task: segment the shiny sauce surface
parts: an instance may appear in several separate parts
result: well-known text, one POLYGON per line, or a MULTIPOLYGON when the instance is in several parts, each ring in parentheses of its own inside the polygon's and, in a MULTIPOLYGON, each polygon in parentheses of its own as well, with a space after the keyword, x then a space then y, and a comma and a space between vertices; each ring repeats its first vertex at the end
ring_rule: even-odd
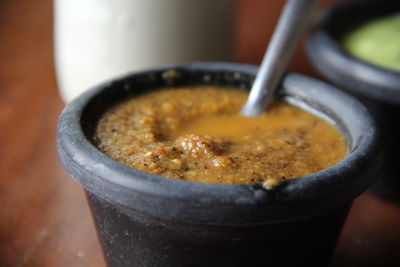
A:
POLYGON ((268 188, 274 187, 284 180, 299 177, 323 170, 341 161, 347 153, 348 148, 345 138, 336 128, 322 119, 299 108, 283 102, 273 103, 266 114, 256 118, 250 118, 239 115, 240 110, 247 98, 247 92, 230 88, 199 87, 189 88, 166 88, 139 95, 118 104, 105 112, 98 123, 94 141, 99 149, 113 159, 139 170, 171 178, 208 183, 241 184, 261 183, 268 188))

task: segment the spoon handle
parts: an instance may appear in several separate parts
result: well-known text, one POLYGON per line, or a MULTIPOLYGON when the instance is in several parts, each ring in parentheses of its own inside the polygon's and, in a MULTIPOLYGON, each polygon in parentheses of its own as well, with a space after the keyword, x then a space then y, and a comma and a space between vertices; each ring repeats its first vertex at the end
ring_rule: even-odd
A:
POLYGON ((298 44, 312 17, 313 13, 321 0, 288 0, 285 6, 262 62, 247 101, 241 112, 242 115, 250 117, 258 116, 264 113, 269 103, 272 99, 275 91, 295 51, 298 44))

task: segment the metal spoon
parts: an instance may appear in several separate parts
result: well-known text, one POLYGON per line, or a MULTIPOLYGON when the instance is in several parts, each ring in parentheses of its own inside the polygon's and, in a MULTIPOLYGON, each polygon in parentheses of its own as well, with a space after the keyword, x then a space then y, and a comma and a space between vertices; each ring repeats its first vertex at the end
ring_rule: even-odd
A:
POLYGON ((288 0, 283 11, 264 57, 245 106, 241 110, 242 115, 250 117, 255 117, 263 114, 266 110, 269 103, 270 103, 282 77, 304 32, 305 31, 320 0, 288 0))

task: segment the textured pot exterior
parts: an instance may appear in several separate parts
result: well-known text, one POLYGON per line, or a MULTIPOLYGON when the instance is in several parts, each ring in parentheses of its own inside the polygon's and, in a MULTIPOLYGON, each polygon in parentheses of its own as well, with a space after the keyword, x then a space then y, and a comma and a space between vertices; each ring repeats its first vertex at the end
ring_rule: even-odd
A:
POLYGON ((211 225, 162 219, 132 210, 128 210, 118 205, 112 204, 86 191, 87 196, 107 261, 110 266, 148 266, 161 267, 170 266, 183 267, 224 266, 228 267, 237 266, 327 266, 341 229, 348 212, 349 205, 317 215, 296 220, 262 224, 232 225, 211 225))
POLYGON ((366 189, 379 174, 381 163, 376 127, 367 110, 356 100, 326 84, 297 74, 290 74, 285 77, 277 97, 306 109, 330 120, 345 134, 349 142, 350 153, 342 162, 326 170, 298 179, 292 179, 271 190, 264 189, 260 184, 244 185, 207 184, 170 179, 138 171, 110 159, 93 146, 90 139, 97 121, 102 112, 119 100, 141 92, 168 85, 172 86, 201 84, 210 85, 226 85, 246 89, 250 87, 257 70, 255 66, 223 63, 194 63, 185 65, 172 66, 130 75, 100 86, 86 93, 68 105, 60 118, 58 129, 58 147, 60 158, 68 172, 85 188, 103 247, 109 264, 115 266, 241 266, 245 263, 257 264, 261 262, 302 263, 321 266, 327 263, 352 200, 366 189))

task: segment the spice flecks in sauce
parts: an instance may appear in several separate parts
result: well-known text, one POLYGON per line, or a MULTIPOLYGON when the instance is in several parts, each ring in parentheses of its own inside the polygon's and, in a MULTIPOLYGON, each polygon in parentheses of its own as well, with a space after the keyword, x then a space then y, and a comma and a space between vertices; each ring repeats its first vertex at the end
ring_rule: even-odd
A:
POLYGON ((238 113, 248 97, 246 91, 224 88, 202 87, 200 88, 186 88, 164 89, 143 94, 127 100, 108 110, 99 121, 94 141, 100 150, 112 158, 134 168, 144 171, 172 178, 210 183, 242 184, 263 183, 268 188, 276 186, 280 181, 313 173, 329 167, 343 159, 347 152, 347 144, 341 133, 334 127, 318 117, 291 105, 279 102, 272 105, 267 113, 260 117, 254 118, 243 117, 238 113))

